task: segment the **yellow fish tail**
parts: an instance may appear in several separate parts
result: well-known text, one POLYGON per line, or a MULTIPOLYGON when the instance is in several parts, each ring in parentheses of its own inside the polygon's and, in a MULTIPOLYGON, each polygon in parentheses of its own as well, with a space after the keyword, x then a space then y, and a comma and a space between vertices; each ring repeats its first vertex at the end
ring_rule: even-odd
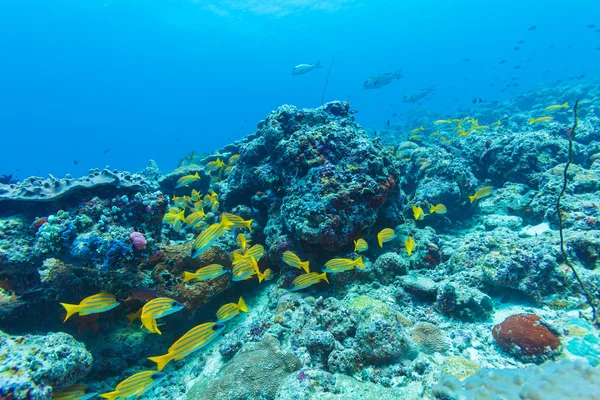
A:
POLYGON ((562 107, 567 108, 569 107, 568 102, 565 102, 562 106, 562 107))
POLYGON ((309 261, 305 261, 300 263, 300 267, 307 273, 311 272, 309 270, 309 261))
POLYGON ((366 268, 363 262, 362 257, 361 255, 360 257, 353 262, 355 266, 361 267, 362 268, 366 268))
POLYGON ((171 353, 166 354, 162 356, 150 357, 148 359, 153 362, 157 363, 157 370, 160 371, 171 361, 172 357, 171 353))
MULTIPOLYGON (((248 312, 248 309, 242 297, 241 296, 238 302, 238 308, 242 311, 244 312, 248 312)), ((263 276, 264 278, 264 275, 263 276)))
POLYGON ((381 248, 383 247, 383 244, 382 239, 380 235, 378 235, 377 240, 378 238, 378 243, 381 248))
POLYGON ((264 274, 259 271, 257 274, 257 276, 260 284, 264 280, 265 276, 264 274))
POLYGON ((105 393, 102 394, 99 394, 99 398, 100 397, 107 399, 112 400, 116 399, 119 395, 119 392, 115 391, 111 392, 105 393))
POLYGON ((329 285, 328 277, 327 279, 326 272, 323 272, 323 273, 319 275, 319 278, 326 281, 329 285))
POLYGON ((470 202, 470 203, 474 203, 472 202, 474 201, 476 197, 474 194, 473 196, 469 196, 470 202))
POLYGON ((244 221, 243 224, 247 227, 250 232, 252 232, 252 230, 251 225, 253 221, 252 219, 250 220, 244 221))
POLYGON ((195 273, 193 273, 185 271, 183 281, 184 283, 189 281, 195 278, 196 277, 195 273))
POLYGON ((530 125, 534 124, 536 120, 534 118, 530 118, 529 122, 529 126, 530 125))
POLYGON ((67 321, 72 315, 80 311, 81 307, 80 305, 76 305, 64 303, 59 303, 66 309, 67 313, 67 314, 63 322, 63 323, 67 321))
POLYGON ((430 206, 430 214, 433 214, 436 210, 435 205, 434 207, 431 203, 430 206))

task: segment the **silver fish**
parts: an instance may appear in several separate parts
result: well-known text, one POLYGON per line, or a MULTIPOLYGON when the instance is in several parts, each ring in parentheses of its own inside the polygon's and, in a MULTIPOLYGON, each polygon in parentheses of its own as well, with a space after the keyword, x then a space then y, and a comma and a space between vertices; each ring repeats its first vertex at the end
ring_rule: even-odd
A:
POLYGON ((373 76, 369 78, 365 81, 363 85, 364 89, 377 89, 387 85, 396 79, 400 79, 404 76, 401 74, 401 70, 391 73, 385 73, 373 76))
POLYGON ((405 103, 414 103, 430 94, 431 93, 435 93, 435 86, 433 85, 427 89, 422 90, 413 92, 404 96, 403 101, 405 103))
POLYGON ((316 68, 321 68, 321 64, 320 61, 315 62, 317 63, 311 64, 300 64, 294 67, 292 71, 293 76, 294 75, 301 75, 309 72, 316 68))

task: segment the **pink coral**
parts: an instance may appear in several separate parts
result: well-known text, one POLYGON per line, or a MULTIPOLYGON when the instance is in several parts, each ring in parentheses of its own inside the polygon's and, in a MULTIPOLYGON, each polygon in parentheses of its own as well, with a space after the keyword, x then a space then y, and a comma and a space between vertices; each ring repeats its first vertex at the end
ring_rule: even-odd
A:
POLYGON ((134 247, 138 250, 142 250, 147 244, 147 242, 145 238, 142 233, 134 231, 130 234, 130 238, 132 242, 134 247))

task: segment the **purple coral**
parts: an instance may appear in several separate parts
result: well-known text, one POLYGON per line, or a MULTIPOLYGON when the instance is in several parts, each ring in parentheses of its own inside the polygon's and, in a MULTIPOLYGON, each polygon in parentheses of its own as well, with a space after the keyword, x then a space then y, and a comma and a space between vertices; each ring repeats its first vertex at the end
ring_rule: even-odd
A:
POLYGON ((142 250, 147 244, 147 242, 143 234, 139 232, 135 231, 130 234, 130 238, 132 242, 134 247, 138 250, 142 250))

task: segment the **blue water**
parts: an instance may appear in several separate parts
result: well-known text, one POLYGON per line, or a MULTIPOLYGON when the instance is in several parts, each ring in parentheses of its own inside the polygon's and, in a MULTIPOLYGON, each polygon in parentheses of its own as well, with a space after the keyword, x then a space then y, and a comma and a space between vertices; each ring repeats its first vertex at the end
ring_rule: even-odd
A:
POLYGON ((335 59, 325 100, 347 99, 358 112, 357 121, 367 127, 380 128, 388 119, 397 123, 423 108, 447 116, 469 106, 474 96, 490 101, 507 99, 538 84, 585 75, 584 80, 600 76, 600 3, 596 0, 566 1, 403 0, 387 1, 249 0, 199 1, 181 0, 0 0, 0 131, 2 147, 0 173, 12 173, 22 178, 31 175, 83 175, 89 168, 106 166, 135 171, 143 168, 152 157, 166 173, 188 152, 212 151, 253 131, 258 120, 284 102, 302 107, 319 106, 328 65, 335 59), (378 90, 363 90, 363 82, 371 75, 403 69, 404 78, 378 90), (436 84, 436 95, 414 104, 402 104, 403 95, 436 84), (293 65, 321 61, 324 67, 301 76, 291 75, 293 65), (520 86, 501 91, 512 77, 518 77, 520 86))

